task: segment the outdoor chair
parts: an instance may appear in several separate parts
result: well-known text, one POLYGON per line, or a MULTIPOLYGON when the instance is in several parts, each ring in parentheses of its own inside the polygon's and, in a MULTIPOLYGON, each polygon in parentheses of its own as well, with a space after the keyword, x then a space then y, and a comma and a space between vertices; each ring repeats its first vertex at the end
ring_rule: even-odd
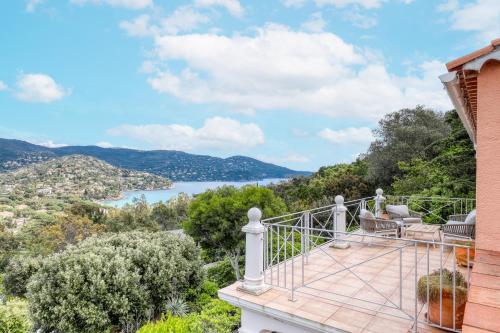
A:
POLYGON ((407 205, 386 205, 386 210, 389 216, 389 219, 395 221, 399 221, 402 226, 405 227, 415 224, 422 224, 422 215, 419 213, 410 210, 407 205))
MULTIPOLYGON (((374 235, 391 236, 390 235, 398 236, 398 223, 394 221, 389 220, 380 218, 376 218, 371 212, 365 209, 362 209, 359 216, 360 222, 360 227, 363 233, 363 241, 365 234, 374 235)), ((370 244, 372 238, 370 236, 370 244)))
POLYGON ((474 209, 468 214, 458 214, 449 216, 449 220, 446 224, 442 225, 442 229, 444 237, 452 238, 456 238, 475 239, 476 210, 474 209))

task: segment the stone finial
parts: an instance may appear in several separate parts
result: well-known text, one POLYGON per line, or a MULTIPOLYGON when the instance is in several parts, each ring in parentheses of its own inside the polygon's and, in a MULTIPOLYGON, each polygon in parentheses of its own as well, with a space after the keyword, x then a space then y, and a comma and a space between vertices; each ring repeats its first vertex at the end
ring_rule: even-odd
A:
POLYGON ((376 194, 379 196, 383 195, 383 190, 381 188, 377 188, 379 189, 376 189, 376 194))
POLYGON ((250 209, 247 214, 248 217, 250 222, 260 221, 262 214, 261 210, 255 207, 254 207, 250 209))
POLYGON ((340 195, 337 195, 335 198, 335 203, 338 205, 342 205, 344 202, 344 197, 340 195))

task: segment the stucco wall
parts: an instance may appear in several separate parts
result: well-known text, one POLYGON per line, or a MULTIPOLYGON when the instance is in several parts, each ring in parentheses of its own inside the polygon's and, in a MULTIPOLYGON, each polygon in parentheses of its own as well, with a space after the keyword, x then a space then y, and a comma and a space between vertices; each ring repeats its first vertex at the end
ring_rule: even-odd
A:
POLYGON ((477 176, 476 180, 477 212, 476 237, 476 244, 477 248, 485 250, 500 251, 500 62, 492 61, 487 63, 482 67, 478 77, 478 104, 477 127, 477 176))

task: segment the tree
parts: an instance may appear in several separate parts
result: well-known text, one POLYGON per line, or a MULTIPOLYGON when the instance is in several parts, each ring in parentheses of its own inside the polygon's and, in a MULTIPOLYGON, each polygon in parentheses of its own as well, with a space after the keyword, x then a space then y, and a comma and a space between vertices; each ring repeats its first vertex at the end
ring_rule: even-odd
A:
POLYGON ((20 297, 24 297, 27 291, 27 286, 29 279, 39 270, 41 258, 38 258, 18 255, 10 259, 9 263, 6 268, 3 283, 5 290, 8 295, 20 297))
POLYGON ((446 137, 450 131, 450 127, 446 122, 443 114, 429 109, 425 109, 421 105, 413 109, 403 109, 399 111, 388 114, 382 119, 379 122, 378 128, 374 130, 376 140, 370 144, 366 157, 368 168, 368 180, 372 182, 377 186, 388 187, 391 185, 394 178, 402 175, 402 171, 399 167, 399 162, 408 162, 415 158, 429 159, 436 156, 436 152, 429 148, 434 143, 446 137))
POLYGON ((451 129, 448 136, 431 144, 428 149, 437 155, 431 159, 427 160, 420 158, 415 158, 408 162, 400 162, 399 166, 402 173, 401 177, 397 177, 393 185, 395 192, 401 194, 418 194, 429 196, 470 197, 475 197, 475 178, 476 168, 475 151, 472 143, 456 112, 451 110, 445 114, 445 120, 451 129))
POLYGON ((261 209, 265 218, 282 214, 285 210, 285 206, 282 200, 276 197, 272 191, 266 188, 251 186, 245 186, 241 189, 237 189, 231 186, 225 186, 214 190, 209 190, 195 197, 189 207, 189 216, 187 221, 184 225, 186 232, 193 237, 212 258, 216 258, 221 255, 227 256, 235 272, 236 278, 240 279, 239 257, 244 253, 244 235, 241 229, 248 222, 247 213, 250 208, 257 207, 261 209))
POLYGON ((104 332, 111 328, 115 330, 126 330, 132 327, 139 327, 143 322, 159 317, 167 300, 174 296, 183 297, 187 290, 198 287, 202 280, 203 269, 199 250, 191 238, 178 236, 165 232, 150 233, 144 232, 128 232, 130 233, 112 234, 89 238, 74 246, 45 260, 28 285, 28 296, 31 314, 36 328, 45 332, 90 333, 104 332))

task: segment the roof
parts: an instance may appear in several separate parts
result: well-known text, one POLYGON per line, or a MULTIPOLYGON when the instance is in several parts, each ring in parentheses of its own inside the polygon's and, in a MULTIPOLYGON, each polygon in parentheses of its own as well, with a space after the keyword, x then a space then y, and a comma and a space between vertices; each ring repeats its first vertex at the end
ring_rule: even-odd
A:
POLYGON ((450 98, 454 105, 474 145, 476 142, 477 112, 477 78, 482 67, 487 61, 494 60, 500 61, 500 38, 494 40, 487 46, 471 53, 449 62, 446 65, 448 73, 441 75, 440 78, 447 90, 450 98))

